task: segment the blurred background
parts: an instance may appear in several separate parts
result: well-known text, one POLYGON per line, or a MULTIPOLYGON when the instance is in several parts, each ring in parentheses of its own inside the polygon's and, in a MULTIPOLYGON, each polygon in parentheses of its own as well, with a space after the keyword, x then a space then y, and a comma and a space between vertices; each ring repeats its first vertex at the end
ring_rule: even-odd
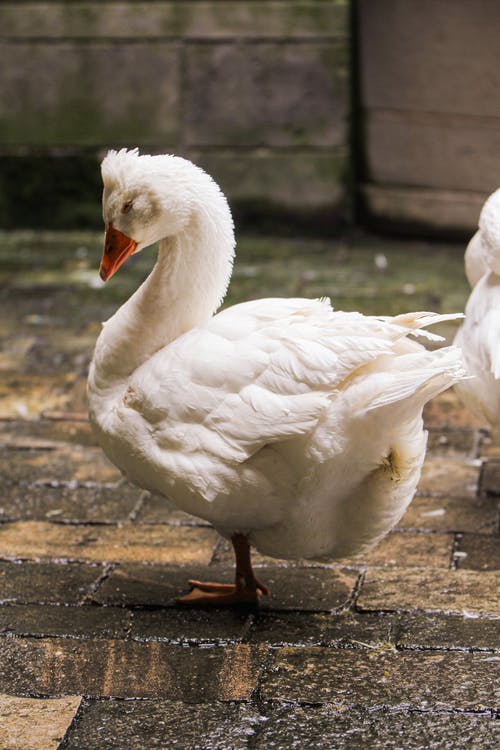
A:
POLYGON ((500 167, 500 5, 494 0, 219 0, 23 2, 0 2, 0 228, 100 228, 100 178, 97 164, 108 147, 138 146, 145 152, 174 152, 200 163, 216 178, 230 199, 239 226, 266 231, 296 231, 329 235, 340 226, 364 226, 384 231, 463 237, 474 229, 483 199, 498 186, 500 167))

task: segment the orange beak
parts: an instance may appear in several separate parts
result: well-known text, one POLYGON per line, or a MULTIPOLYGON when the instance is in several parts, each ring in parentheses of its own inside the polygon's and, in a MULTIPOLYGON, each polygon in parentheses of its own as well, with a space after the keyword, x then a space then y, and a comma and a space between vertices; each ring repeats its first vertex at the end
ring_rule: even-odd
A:
POLYGON ((105 233, 104 250, 100 266, 100 276, 103 281, 107 281, 133 252, 137 246, 137 242, 125 235, 110 224, 106 224, 105 233))

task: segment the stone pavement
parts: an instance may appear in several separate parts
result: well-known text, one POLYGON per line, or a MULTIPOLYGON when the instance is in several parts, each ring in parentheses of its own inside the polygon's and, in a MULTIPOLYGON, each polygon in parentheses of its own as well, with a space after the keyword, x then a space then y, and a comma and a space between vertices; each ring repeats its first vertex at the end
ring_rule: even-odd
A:
MULTIPOLYGON (((326 565, 292 564, 255 555, 260 577, 272 588, 260 611, 184 610, 173 603, 188 578, 206 574, 232 579, 232 555, 208 525, 125 483, 94 442, 84 412, 85 374, 99 325, 130 292, 152 260, 141 256, 102 290, 96 280, 100 239, 99 235, 0 235, 0 278, 2 282, 0 421, 1 484, 0 514, 0 750, 171 750, 261 750, 293 748, 498 748, 500 741, 498 718, 500 662, 499 539, 500 449, 491 443, 483 425, 464 410, 450 391, 426 408, 430 448, 417 495, 398 527, 366 557, 326 565)), ((245 238, 240 251, 230 301, 271 294, 331 295, 339 308, 379 313, 428 308, 440 311, 462 310, 467 291, 462 271, 461 248, 364 239, 323 242, 245 238)), ((449 338, 454 326, 441 329, 449 338)))

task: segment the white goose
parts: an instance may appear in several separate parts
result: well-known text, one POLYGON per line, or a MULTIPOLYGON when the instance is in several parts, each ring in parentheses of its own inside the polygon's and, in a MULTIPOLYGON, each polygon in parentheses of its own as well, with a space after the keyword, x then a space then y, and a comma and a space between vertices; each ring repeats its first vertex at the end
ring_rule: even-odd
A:
POLYGON ((500 188, 489 196, 481 210, 478 229, 469 242, 465 254, 465 273, 471 287, 475 286, 482 276, 490 270, 491 263, 497 258, 497 264, 500 258, 500 188))
POLYGON ((500 423, 500 188, 488 198, 481 211, 478 230, 468 245, 465 256, 466 275, 473 287, 465 309, 465 319, 454 340, 463 350, 464 365, 471 377, 460 382, 457 386, 457 390, 464 403, 478 416, 488 421, 496 438, 500 437, 499 433, 500 423))
POLYGON ((462 377, 460 352, 454 346, 431 352, 406 337, 411 333, 432 336, 419 328, 453 316, 416 313, 389 318, 366 317, 356 313, 333 312, 328 300, 264 299, 239 304, 214 315, 226 291, 232 268, 234 243, 232 219, 225 197, 209 175, 188 161, 170 155, 150 156, 127 150, 111 151, 103 161, 105 244, 100 273, 106 281, 130 255, 159 240, 158 260, 147 280, 104 326, 97 342, 88 382, 89 414, 105 453, 133 483, 171 499, 180 509, 210 521, 223 536, 232 540, 236 556, 235 585, 190 581, 192 592, 178 601, 186 603, 219 604, 256 600, 268 589, 254 577, 250 560, 250 544, 272 557, 317 559, 340 558, 370 549, 397 523, 411 500, 420 475, 426 443, 421 414, 424 403, 462 377))

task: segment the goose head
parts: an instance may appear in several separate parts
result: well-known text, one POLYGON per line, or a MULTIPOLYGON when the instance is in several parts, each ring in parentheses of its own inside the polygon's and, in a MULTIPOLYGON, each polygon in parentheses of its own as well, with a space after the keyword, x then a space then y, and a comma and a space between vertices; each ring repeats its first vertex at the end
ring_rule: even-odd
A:
POLYGON ((140 155, 137 149, 131 150, 123 149, 119 151, 110 151, 104 159, 101 166, 103 182, 103 216, 105 227, 105 244, 100 269, 101 278, 106 281, 113 275, 129 256, 161 240, 176 237, 186 232, 194 216, 206 211, 212 203, 215 212, 223 215, 232 235, 232 220, 225 198, 213 180, 201 169, 183 158, 170 155, 140 155))

